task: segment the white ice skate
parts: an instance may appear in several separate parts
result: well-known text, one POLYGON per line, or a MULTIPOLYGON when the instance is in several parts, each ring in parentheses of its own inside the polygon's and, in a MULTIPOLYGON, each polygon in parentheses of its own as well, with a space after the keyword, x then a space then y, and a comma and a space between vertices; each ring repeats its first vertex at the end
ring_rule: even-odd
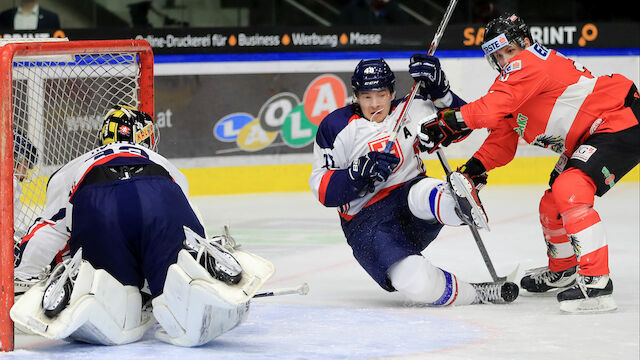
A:
POLYGON ((450 186, 452 194, 456 203, 456 212, 461 219, 468 225, 489 230, 488 219, 480 200, 477 191, 472 182, 467 175, 457 172, 452 172, 447 176, 447 180, 450 186))

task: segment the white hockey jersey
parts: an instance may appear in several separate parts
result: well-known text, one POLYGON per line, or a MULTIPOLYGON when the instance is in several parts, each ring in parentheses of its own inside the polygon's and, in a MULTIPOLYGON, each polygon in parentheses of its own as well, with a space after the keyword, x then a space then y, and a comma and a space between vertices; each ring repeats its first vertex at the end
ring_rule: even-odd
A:
POLYGON ((387 196, 390 191, 421 174, 425 173, 424 164, 419 155, 416 138, 421 120, 437 112, 436 108, 431 101, 415 98, 407 115, 405 124, 401 128, 391 152, 401 159, 398 165, 385 183, 375 182, 375 192, 358 194, 355 198, 342 195, 346 189, 352 186, 346 173, 352 162, 371 151, 384 151, 405 101, 393 101, 391 114, 382 122, 376 123, 354 114, 351 106, 346 106, 331 113, 320 124, 314 146, 314 156, 313 167, 309 182, 311 189, 318 200, 325 206, 337 206, 340 216, 348 221, 365 207, 387 196))
POLYGON ((173 165, 161 155, 143 146, 131 143, 119 142, 99 147, 76 158, 59 169, 50 177, 46 191, 47 201, 41 218, 37 218, 21 242, 29 242, 22 255, 20 264, 15 270, 15 276, 21 278, 28 278, 39 274, 54 258, 59 251, 65 248, 73 228, 72 219, 73 206, 70 201, 74 193, 78 189, 87 173, 94 167, 114 161, 125 162, 129 164, 145 164, 154 163, 163 167, 181 188, 187 198, 188 196, 188 183, 186 177, 173 165))

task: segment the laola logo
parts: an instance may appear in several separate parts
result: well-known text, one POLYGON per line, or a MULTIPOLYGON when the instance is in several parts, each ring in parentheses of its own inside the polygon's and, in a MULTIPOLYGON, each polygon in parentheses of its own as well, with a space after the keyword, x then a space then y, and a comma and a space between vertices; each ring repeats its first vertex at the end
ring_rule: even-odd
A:
POLYGON ((295 93, 287 92, 279 93, 269 98, 259 109, 257 118, 247 113, 233 113, 225 116, 216 122, 213 131, 215 137, 219 140, 225 142, 236 142, 239 148, 252 152, 261 150, 272 144, 279 132, 284 143, 290 147, 303 147, 313 142, 319 124, 326 115, 340 107, 345 105, 347 96, 345 83, 339 78, 331 74, 324 74, 313 79, 306 88, 302 102, 295 93))
POLYGON ((343 81, 335 75, 326 74, 318 77, 311 81, 307 88, 303 97, 303 101, 305 113, 312 124, 318 126, 324 117, 337 108, 344 106, 347 98, 346 87, 343 81))

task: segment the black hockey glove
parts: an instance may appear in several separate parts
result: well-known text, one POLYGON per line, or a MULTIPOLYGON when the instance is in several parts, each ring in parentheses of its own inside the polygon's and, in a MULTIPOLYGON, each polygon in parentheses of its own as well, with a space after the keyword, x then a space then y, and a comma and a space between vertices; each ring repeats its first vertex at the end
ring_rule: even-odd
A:
POLYGON ((413 55, 410 60, 409 72, 415 81, 422 81, 422 85, 419 91, 423 98, 427 98, 433 100, 439 99, 443 97, 449 92, 450 88, 449 83, 441 66, 438 58, 424 54, 418 54, 413 55))
POLYGON ((472 132, 466 126, 459 113, 458 109, 444 109, 438 112, 436 119, 431 119, 426 121, 420 125, 420 131, 418 134, 418 145, 420 150, 432 153, 441 145, 446 147, 453 142, 459 142, 468 136, 472 132))
MULTIPOLYGON (((372 185, 374 181, 385 182, 401 160, 393 154, 372 151, 367 154, 359 158, 352 163, 348 170, 349 175, 356 189, 362 189, 365 185, 372 185)), ((375 190, 370 187, 369 187, 368 191, 372 192, 375 190)))
POLYGON ((481 161, 476 158, 471 157, 466 163, 457 169, 458 172, 468 175, 472 181, 477 191, 479 191, 487 184, 487 180, 488 176, 485 168, 481 161))

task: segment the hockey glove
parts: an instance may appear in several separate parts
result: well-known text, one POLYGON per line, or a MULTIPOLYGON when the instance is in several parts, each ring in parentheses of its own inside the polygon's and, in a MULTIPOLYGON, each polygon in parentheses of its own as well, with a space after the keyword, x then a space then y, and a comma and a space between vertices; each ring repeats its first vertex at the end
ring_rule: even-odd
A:
POLYGON ((460 141, 467 137, 472 131, 466 127, 458 109, 444 109, 438 112, 436 119, 428 119, 420 125, 420 130, 418 134, 418 145, 420 150, 432 153, 441 145, 446 147, 452 143, 460 141))
POLYGON ((461 173, 468 175, 472 181, 476 190, 479 191, 487 184, 487 180, 488 176, 485 168, 481 161, 476 158, 471 157, 467 162, 456 170, 461 173))
POLYGON ((422 85, 419 91, 423 98, 434 100, 442 98, 449 92, 450 88, 449 83, 441 66, 438 58, 424 54, 418 54, 413 55, 410 60, 409 72, 415 81, 422 81, 422 85))
POLYGON ((392 154, 373 151, 359 158, 352 163, 348 170, 349 176, 353 183, 356 189, 361 189, 366 185, 371 184, 375 181, 383 182, 386 181, 400 161, 400 159, 392 154))

